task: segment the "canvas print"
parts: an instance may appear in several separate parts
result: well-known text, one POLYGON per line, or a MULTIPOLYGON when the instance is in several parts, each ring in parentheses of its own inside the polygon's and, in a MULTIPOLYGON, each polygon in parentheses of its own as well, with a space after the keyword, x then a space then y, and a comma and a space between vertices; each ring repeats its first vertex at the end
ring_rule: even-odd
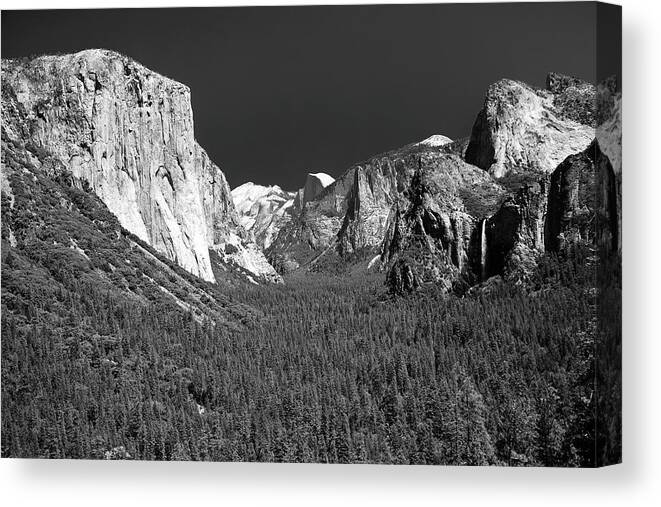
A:
POLYGON ((2 11, 2 326, 1 457, 6 458, 178 460, 382 464, 595 467, 621 462, 621 7, 594 2, 526 3, 2 11))

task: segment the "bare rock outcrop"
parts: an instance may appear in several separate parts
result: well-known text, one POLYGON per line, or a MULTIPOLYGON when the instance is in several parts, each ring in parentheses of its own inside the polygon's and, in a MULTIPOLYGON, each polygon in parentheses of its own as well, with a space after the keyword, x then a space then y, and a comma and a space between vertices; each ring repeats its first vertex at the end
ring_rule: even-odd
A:
MULTIPOLYGON (((208 250, 222 245, 231 233, 241 238, 241 247, 251 248, 246 233, 241 229, 224 175, 195 140, 189 87, 153 72, 129 58, 111 51, 94 49, 64 56, 43 56, 28 61, 8 60, 2 64, 2 85, 11 89, 29 124, 28 136, 21 141, 49 150, 75 177, 86 180, 125 228, 192 273, 211 282, 215 279, 208 250)), ((16 119, 3 114, 8 134, 17 133, 12 124, 16 119)), ((276 274, 267 268, 256 276, 276 274)))
POLYGON ((551 175, 548 196, 548 207, 545 234, 545 250, 550 251, 560 251, 577 242, 582 242, 604 247, 607 252, 621 252, 621 209, 618 203, 618 179, 609 158, 603 153, 597 139, 585 151, 567 158, 551 175))
POLYGON ((474 281, 479 268, 479 227, 482 218, 495 210, 504 191, 487 173, 467 164, 454 154, 435 154, 431 153, 418 159, 419 166, 411 178, 406 191, 392 212, 382 245, 382 262, 391 270, 403 260, 412 269, 421 284, 431 282, 443 285, 449 291, 460 276, 474 281))
POLYGON ((549 82, 550 90, 538 90, 520 82, 506 79, 500 80, 489 87, 483 108, 475 121, 465 156, 467 162, 482 168, 498 178, 513 172, 551 172, 569 155, 583 151, 596 135, 593 121, 595 104, 593 86, 569 78, 563 79, 553 74, 549 82))
POLYGON ((482 255, 482 280, 495 275, 504 275, 511 278, 523 279, 535 265, 538 257, 544 250, 545 231, 547 216, 547 201, 548 187, 547 178, 543 178, 538 182, 523 186, 516 194, 508 197, 497 212, 486 220, 483 240, 485 245, 482 255))
POLYGON ((378 253, 381 258, 380 264, 383 268, 394 259, 388 254, 382 256, 384 239, 397 220, 397 209, 403 217, 410 204, 410 186, 421 160, 426 169, 435 174, 438 197, 436 203, 446 213, 463 210, 463 200, 455 198, 458 191, 463 194, 471 204, 479 208, 479 198, 471 199, 470 186, 476 184, 479 190, 493 193, 498 186, 488 174, 465 163, 459 156, 443 148, 451 143, 446 137, 441 143, 440 136, 435 136, 435 142, 419 142, 371 158, 349 168, 342 176, 322 190, 313 200, 305 202, 289 224, 282 229, 270 249, 271 258, 278 257, 280 264, 295 268, 313 262, 320 255, 338 255, 345 258, 365 255, 366 263, 378 253))
POLYGON ((565 159, 551 175, 548 202, 548 215, 546 231, 546 250, 560 251, 567 244, 583 241, 605 248, 607 252, 621 253, 621 103, 621 94, 617 92, 614 80, 608 80, 597 87, 596 138, 586 150, 565 159))
MULTIPOLYGON (((610 235, 610 239, 613 249, 620 253, 622 249, 622 121, 621 117, 622 99, 621 93, 617 89, 617 85, 614 79, 609 79, 598 86, 598 125, 596 131, 597 142, 601 156, 595 156, 598 169, 600 193, 601 211, 602 216, 610 216, 615 226, 610 235)), ((608 239, 602 237, 601 242, 604 243, 608 239)))
POLYGON ((596 106, 597 94, 596 87, 592 84, 573 77, 551 72, 547 75, 546 84, 546 89, 553 94, 553 101, 555 108, 560 116, 573 120, 584 125, 594 126, 596 122, 597 110, 596 106))
POLYGON ((269 247, 280 230, 291 220, 293 211, 295 193, 284 191, 278 185, 268 186, 258 185, 248 181, 232 190, 232 195, 241 224, 245 229, 251 233, 255 241, 260 248, 265 249, 269 247))
POLYGON ((618 167, 620 134, 618 129, 619 101, 617 94, 598 91, 593 85, 563 75, 549 74, 546 90, 536 90, 522 83, 504 80, 492 85, 469 140, 450 141, 439 136, 370 158, 349 168, 339 179, 299 206, 290 223, 283 227, 269 251, 283 271, 319 265, 319 260, 333 255, 346 262, 364 262, 365 268, 388 271, 387 280, 393 292, 408 292, 431 282, 448 290, 462 289, 495 276, 526 283, 543 254, 580 241, 619 246, 621 180, 613 166, 618 167), (615 162, 598 146, 600 137, 611 144, 608 149, 615 162))
POLYGON ((302 190, 302 203, 303 205, 315 199, 323 190, 334 182, 334 178, 327 174, 322 172, 318 173, 309 173, 306 178, 305 184, 302 190))
POLYGON ((588 149, 583 152, 567 157, 551 175, 550 180, 548 199, 548 215, 546 224, 545 247, 547 251, 560 251, 568 241, 594 241, 594 216, 596 199, 594 152, 599 148, 594 142, 588 149))
POLYGON ((621 185, 609 159, 602 151, 596 138, 584 151, 568 156, 551 175, 540 178, 539 182, 525 186, 515 195, 507 199, 500 208, 486 223, 486 262, 483 279, 496 275, 525 280, 527 274, 534 268, 537 259, 543 252, 559 252, 578 244, 601 248, 606 255, 621 253, 621 196, 621 185))

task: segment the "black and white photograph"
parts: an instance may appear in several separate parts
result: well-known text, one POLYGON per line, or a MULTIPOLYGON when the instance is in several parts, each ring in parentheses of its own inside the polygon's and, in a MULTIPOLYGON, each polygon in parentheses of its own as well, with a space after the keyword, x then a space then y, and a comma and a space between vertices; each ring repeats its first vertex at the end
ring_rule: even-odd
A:
POLYGON ((47 459, 594 468, 622 462, 622 7, 598 2, 504 3, 124 8, 120 9, 4 10, 1 14, 2 161, 1 242, 1 457, 47 459))

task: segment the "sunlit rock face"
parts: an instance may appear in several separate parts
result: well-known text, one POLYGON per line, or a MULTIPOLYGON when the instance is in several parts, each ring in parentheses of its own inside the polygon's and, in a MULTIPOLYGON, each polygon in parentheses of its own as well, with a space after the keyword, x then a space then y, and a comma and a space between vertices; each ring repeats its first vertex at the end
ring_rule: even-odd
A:
POLYGON ((407 166, 397 155, 392 156, 377 157, 365 163, 355 167, 351 171, 352 183, 346 196, 346 209, 342 224, 337 234, 338 247, 343 254, 351 253, 364 249, 379 247, 383 240, 391 208, 397 201, 399 197, 398 186, 398 176, 406 179, 407 166))
POLYGON ((507 79, 500 80, 489 87, 484 104, 475 121, 465 156, 466 161, 483 169, 498 178, 514 172, 537 171, 547 173, 552 171, 568 156, 584 150, 595 136, 594 116, 595 106, 595 86, 552 73, 548 81, 549 90, 535 89, 523 83, 507 79))
POLYGON ((263 249, 268 248, 281 228, 291 220, 295 193, 282 190, 278 185, 262 186, 248 181, 232 190, 232 195, 239 218, 242 226, 253 235, 255 242, 263 249))
POLYGON ((304 186, 295 194, 292 204, 286 211, 287 216, 268 248, 269 259, 278 259, 277 265, 286 266, 285 271, 296 269, 307 263, 319 253, 333 246, 346 209, 346 197, 350 184, 344 176, 337 180, 324 173, 308 173, 305 179, 304 186))
POLYGON ((297 196, 291 221, 283 227, 269 250, 270 258, 278 257, 278 266, 288 270, 318 266, 319 260, 335 254, 343 263, 363 262, 365 270, 386 270, 386 280, 393 292, 408 292, 432 282, 450 291, 499 276, 527 283, 544 251, 556 251, 577 242, 618 245, 620 217, 617 213, 621 182, 612 166, 619 167, 619 130, 614 118, 619 110, 619 97, 599 92, 593 85, 560 74, 549 74, 545 91, 505 79, 492 85, 469 140, 454 140, 438 135, 371 158, 352 166, 329 186, 306 193, 304 188, 297 196), (598 147, 600 137, 615 147, 608 147, 615 162, 598 147), (603 194, 598 203, 593 202, 595 193, 603 194))
POLYGON ((584 150, 569 155, 548 175, 539 176, 536 182, 523 186, 518 192, 506 199, 499 211, 488 219, 486 228, 487 262, 487 275, 499 274, 520 279, 533 269, 541 252, 558 252, 580 243, 602 248, 605 253, 621 252, 621 168, 621 132, 620 113, 621 95, 614 90, 614 82, 601 83, 595 96, 594 88, 588 89, 585 83, 558 75, 552 89, 565 95, 561 99, 562 103, 577 101, 578 92, 571 88, 576 87, 584 92, 585 102, 576 104, 571 109, 573 115, 596 123, 595 138, 584 150), (592 107, 588 107, 588 99, 592 107))
POLYGON ((404 292, 433 281, 449 290, 459 282, 476 283, 497 275, 519 282, 528 282, 543 252, 560 250, 578 243, 601 246, 611 251, 621 248, 621 177, 618 172, 621 162, 620 96, 614 90, 614 84, 607 82, 598 87, 560 74, 548 74, 546 90, 536 90, 522 83, 504 80, 491 86, 465 152, 452 148, 457 143, 449 143, 441 151, 441 165, 421 157, 419 174, 412 178, 405 204, 400 199, 392 210, 381 259, 390 267, 387 280, 394 292, 404 292), (456 183, 472 173, 453 164, 448 154, 463 156, 473 169, 482 168, 488 180, 480 184, 475 178, 466 188, 456 183), (437 186, 430 182, 444 174, 452 175, 437 186), (483 190, 488 182, 496 187, 490 192, 483 190))
POLYGON ((24 109, 30 124, 29 139, 22 140, 49 149, 75 177, 88 181, 94 191, 118 218, 122 226, 192 273, 212 282, 214 278, 208 248, 223 243, 230 232, 244 238, 225 177, 195 140, 189 87, 155 73, 129 58, 108 50, 87 50, 72 55, 44 56, 28 61, 3 61, 2 84, 12 90, 20 107, 24 109))
MULTIPOLYGON (((453 150, 443 148, 452 141, 439 142, 438 136, 435 142, 416 143, 371 158, 351 167, 336 181, 327 187, 311 201, 305 202, 300 212, 280 233, 270 249, 272 255, 277 254, 284 265, 298 268, 320 256, 337 255, 345 259, 364 258, 365 269, 388 269, 396 264, 401 273, 409 273, 422 283, 449 278, 472 270, 473 257, 471 253, 476 220, 496 211, 503 189, 488 173, 467 163, 453 150), (404 266, 415 258, 416 266, 404 266)), ((393 280, 408 280, 407 276, 392 276, 393 280)))
POLYGON ((440 151, 441 147, 451 142, 448 137, 437 135, 420 142, 412 144, 397 150, 375 156, 351 167, 335 182, 328 177, 321 181, 318 174, 308 174, 305 186, 295 199, 293 219, 280 232, 271 247, 272 252, 296 261, 291 265, 301 265, 328 249, 340 255, 349 255, 366 250, 380 252, 392 209, 406 190, 409 181, 418 166, 419 154, 429 153, 433 156, 448 156, 440 151))
POLYGON ((347 255, 363 249, 380 250, 391 206, 396 202, 398 192, 405 188, 403 180, 398 190, 398 172, 405 173, 407 162, 403 161, 404 154, 398 151, 377 156, 351 167, 338 179, 323 186, 316 175, 308 175, 305 186, 295 200, 293 220, 282 229, 271 247, 270 253, 286 259, 287 264, 296 267, 309 263, 319 255, 328 251, 334 254, 347 255))
POLYGON ((429 259, 422 261, 424 274, 418 273, 420 280, 441 279, 447 271, 465 272, 472 269, 473 231, 477 220, 495 211, 503 189, 488 173, 466 163, 455 153, 437 149, 436 145, 422 145, 418 144, 373 159, 353 170, 354 183, 348 196, 348 206, 343 225, 338 234, 338 245, 341 252, 353 252, 376 247, 381 253, 381 262, 384 267, 391 265, 401 256, 415 251, 415 255, 429 259))
MULTIPOLYGON (((466 161, 482 168, 496 178, 526 175, 527 182, 505 200, 498 211, 485 221, 482 279, 496 274, 523 280, 534 269, 540 254, 546 251, 557 251, 577 242, 595 243, 598 230, 607 238, 613 238, 612 225, 594 226, 598 222, 608 222, 611 218, 596 220, 599 216, 610 217, 615 206, 597 204, 598 182, 603 182, 603 194, 617 195, 617 180, 607 166, 598 171, 595 166, 606 165, 608 158, 602 155, 596 138, 602 133, 612 146, 619 146, 616 122, 610 120, 617 108, 617 98, 609 97, 593 85, 572 77, 552 73, 547 76, 546 90, 539 90, 515 81, 502 80, 489 87, 483 108, 478 115, 465 154, 466 161)), ((608 196, 598 200, 606 204, 608 196)))

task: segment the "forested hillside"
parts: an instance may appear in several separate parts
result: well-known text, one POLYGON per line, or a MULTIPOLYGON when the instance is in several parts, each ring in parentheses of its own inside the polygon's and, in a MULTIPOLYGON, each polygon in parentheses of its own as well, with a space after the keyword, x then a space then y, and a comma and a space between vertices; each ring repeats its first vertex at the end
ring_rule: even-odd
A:
POLYGON ((60 319, 42 317, 46 303, 34 292, 22 295, 21 305, 8 306, 16 296, 3 259, 2 382, 2 456, 322 462, 416 463, 423 464, 597 465, 607 457, 595 454, 594 352, 596 335, 594 253, 578 249, 564 258, 548 258, 540 265, 531 288, 494 283, 473 290, 464 297, 449 296, 431 287, 411 297, 389 297, 379 275, 358 280, 319 274, 287 280, 286 286, 258 287, 247 284, 234 289, 235 305, 256 307, 265 316, 236 329, 196 321, 192 315, 133 302, 84 284, 76 285, 77 298, 67 294, 66 304, 47 310, 60 319))
POLYGON ((352 164, 337 180, 322 172, 309 173, 297 194, 250 183, 231 191, 224 175, 195 140, 189 88, 110 50, 88 50, 73 54, 2 62, 2 456, 13 457, 539 466, 597 466, 621 461, 621 209, 620 96, 614 79, 599 86, 551 73, 545 90, 504 78, 491 85, 468 139, 453 141, 441 134, 352 164))

